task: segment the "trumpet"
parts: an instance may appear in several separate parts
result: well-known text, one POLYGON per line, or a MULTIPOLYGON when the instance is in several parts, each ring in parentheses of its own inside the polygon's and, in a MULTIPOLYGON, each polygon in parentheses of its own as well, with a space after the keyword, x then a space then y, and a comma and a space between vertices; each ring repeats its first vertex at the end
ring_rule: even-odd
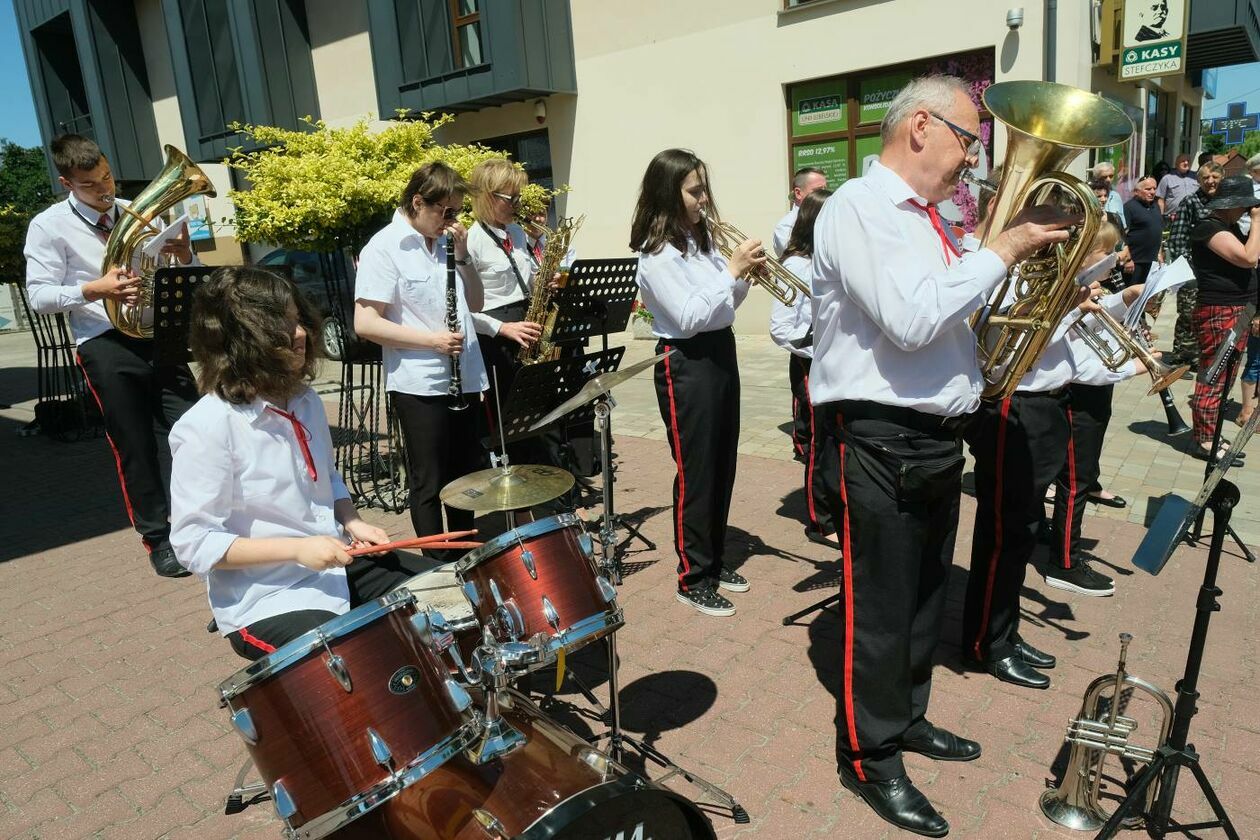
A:
MULTIPOLYGON (((773 256, 767 253, 765 262, 752 268, 743 279, 754 285, 762 286, 777 300, 786 305, 792 305, 798 294, 807 297, 811 294, 810 288, 773 256)), ((716 219, 712 219, 701 209, 701 220, 708 230, 715 246, 725 259, 729 260, 738 245, 749 238, 733 225, 716 219)))
MULTIPOLYGON (((1129 633, 1120 633, 1121 651, 1117 672, 1100 676, 1087 687, 1079 716, 1069 723, 1066 740, 1071 746, 1062 784, 1041 794, 1040 805, 1043 813, 1055 823, 1074 830, 1096 831, 1110 818, 1101 806, 1099 797, 1104 765, 1109 754, 1150 764, 1161 746, 1167 741, 1174 716, 1173 704, 1164 690, 1126 672, 1127 647, 1133 638, 1129 633), (1120 714, 1122 695, 1126 692, 1143 692, 1156 702, 1163 717, 1155 747, 1142 747, 1131 742, 1131 736, 1139 725, 1134 718, 1120 714), (1108 709, 1102 710, 1103 696, 1111 688, 1108 709)), ((1148 812, 1156 796, 1158 782, 1148 787, 1146 806, 1148 812)))
MULTIPOLYGON (((1104 309, 1095 312, 1084 313, 1076 319, 1071 329, 1096 353, 1108 370, 1117 371, 1131 360, 1136 359, 1144 365, 1153 382, 1147 396, 1164 392, 1174 382, 1178 381, 1188 369, 1188 365, 1172 367, 1157 359, 1140 334, 1131 330, 1104 309), (1099 328, 1092 327, 1085 322, 1087 315, 1093 315, 1099 324, 1099 328)), ((1174 426, 1170 417, 1170 432, 1174 426)))

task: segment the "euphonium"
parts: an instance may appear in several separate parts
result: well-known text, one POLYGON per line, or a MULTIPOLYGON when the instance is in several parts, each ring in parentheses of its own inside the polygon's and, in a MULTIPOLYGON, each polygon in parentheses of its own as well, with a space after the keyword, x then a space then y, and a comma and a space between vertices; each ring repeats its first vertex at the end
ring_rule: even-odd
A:
POLYGON ((153 301, 154 273, 160 265, 159 258, 146 255, 140 248, 160 231, 152 223, 159 215, 180 201, 200 193, 214 198, 216 193, 209 179, 198 166, 181 151, 168 144, 164 147, 167 159, 162 170, 129 205, 117 204, 120 213, 107 241, 101 269, 102 275, 117 267, 136 269, 142 278, 139 297, 134 305, 106 298, 104 302, 108 318, 117 330, 133 338, 152 339, 153 326, 145 321, 145 316, 153 301))
POLYGON ((1025 208, 1056 199, 1082 214, 1084 220, 1070 231, 1068 242, 1045 247, 1014 267, 989 301, 989 305, 973 316, 972 326, 977 335, 980 366, 988 384, 982 395, 991 400, 1008 398, 1041 355, 1062 318, 1077 304, 1077 276, 1104 216, 1094 195, 1084 182, 1060 170, 1086 148, 1107 148, 1129 139, 1134 124, 1120 109, 1098 96, 1070 87, 1048 82, 1018 81, 993 84, 983 94, 985 106, 1008 130, 1007 152, 1003 165, 1003 177, 980 238, 987 245, 1025 208))
MULTIPOLYGON (((745 278, 750 284, 762 286, 774 297, 785 305, 791 305, 798 294, 808 297, 811 293, 810 288, 770 254, 766 253, 765 263, 753 267, 745 278)), ((738 245, 748 239, 741 231, 728 223, 710 217, 701 209, 701 220, 707 226, 714 245, 725 259, 729 260, 738 245)))
MULTIPOLYGON (((552 338, 557 312, 553 302, 554 292, 551 281, 561 267, 564 258, 569 251, 573 239, 584 220, 585 215, 575 219, 568 217, 561 218, 554 231, 538 224, 546 240, 534 279, 530 302, 523 320, 540 324, 543 328, 539 340, 518 351, 518 360, 523 364, 530 364, 551 359, 554 348, 552 338)), ((561 288, 567 280, 566 271, 558 281, 561 288)))
MULTIPOLYGON (((1074 830, 1095 831, 1102 827, 1110 816, 1101 807, 1099 795, 1105 761, 1109 754, 1150 764, 1158 749, 1168 738, 1174 714, 1172 702, 1164 691, 1148 682, 1125 672, 1127 648, 1132 638, 1129 633, 1120 633, 1121 651, 1117 672, 1097 677, 1087 688, 1079 715, 1069 723, 1066 739, 1071 746, 1062 784, 1041 794, 1040 805, 1043 813, 1055 823, 1074 830), (1120 714, 1122 694, 1127 691, 1146 693, 1157 703, 1162 714, 1159 736, 1153 747, 1140 747, 1129 741, 1138 724, 1134 718, 1120 714), (1107 711, 1102 712, 1102 703, 1110 687, 1107 711)), ((1146 810, 1150 808, 1158 787, 1158 782, 1148 788, 1146 810)))

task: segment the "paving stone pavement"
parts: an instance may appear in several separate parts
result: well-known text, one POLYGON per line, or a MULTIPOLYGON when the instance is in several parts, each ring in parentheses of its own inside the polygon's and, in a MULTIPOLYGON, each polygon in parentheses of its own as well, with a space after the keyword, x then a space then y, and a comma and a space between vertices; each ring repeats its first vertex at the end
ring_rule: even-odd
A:
MULTIPOLYGON (((206 633, 205 590, 195 581, 153 577, 125 520, 108 449, 101 438, 68 444, 14 434, 29 418, 35 390, 29 336, 0 335, 0 404, 0 453, 12 483, 0 503, 0 838, 276 838, 280 826, 266 803, 226 817, 221 804, 245 752, 216 702, 215 685, 243 665, 220 638, 206 633)), ((741 336, 743 452, 732 509, 728 554, 754 588, 734 598, 739 614, 726 620, 702 616, 674 601, 668 499, 673 472, 648 375, 628 383, 617 392, 618 508, 660 547, 653 552, 632 541, 621 599, 628 622, 619 635, 625 728, 736 795, 752 817, 750 826, 736 826, 717 809, 711 811, 720 838, 901 837, 836 784, 833 717, 838 680, 838 620, 829 612, 784 628, 779 619, 836 591, 836 555, 803 538, 801 476, 784 429, 787 399, 785 358, 761 336, 741 336)), ((1090 679, 1115 670, 1119 631, 1133 632, 1129 670, 1171 691, 1181 673, 1205 551, 1183 546, 1158 578, 1138 571, 1130 564, 1152 502, 1169 489, 1192 493, 1202 467, 1165 443, 1160 405, 1135 383, 1120 389, 1104 461, 1104 484, 1132 501, 1127 510, 1093 509, 1084 527, 1098 565, 1118 580, 1114 599, 1083 598, 1048 588, 1035 572, 1027 576, 1023 602, 1028 640, 1060 657, 1050 691, 1030 693, 962 668, 956 644, 975 504, 965 496, 931 710, 933 721, 982 741, 985 755, 969 764, 943 764, 909 755, 908 771, 952 823, 951 837, 1079 837, 1044 820, 1035 802, 1065 757, 1062 735, 1090 679)), ((1260 831, 1260 722, 1256 718, 1258 584, 1256 569, 1231 557, 1221 566, 1222 611, 1214 616, 1191 736, 1242 837, 1260 831)), ((542 696, 550 713, 583 733, 599 727, 575 711, 587 705, 567 684, 560 694, 542 696)), ((1248 543, 1260 533, 1255 481, 1245 468, 1234 475, 1245 497, 1234 518, 1248 543)), ((1189 822, 1210 814, 1191 782, 1182 780, 1175 815, 1189 822)), ((596 645, 572 657, 600 697, 606 690, 596 645)), ((406 517, 371 510, 366 516, 399 537, 410 534, 406 517)), ((626 363, 651 354, 652 342, 630 342, 626 363)), ((1154 726, 1135 699, 1131 707, 1147 740, 1154 726)), ((1188 383, 1178 384, 1183 407, 1188 383)))

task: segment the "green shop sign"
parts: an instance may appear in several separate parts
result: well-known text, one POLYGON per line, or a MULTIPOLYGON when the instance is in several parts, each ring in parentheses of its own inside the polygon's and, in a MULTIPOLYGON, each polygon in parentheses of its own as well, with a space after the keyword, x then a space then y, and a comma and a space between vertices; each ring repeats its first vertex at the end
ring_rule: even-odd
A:
POLYGON ((1179 40, 1126 48, 1120 54, 1120 79, 1132 79, 1170 75, 1178 75, 1183 73, 1184 44, 1179 40))
POLYGON ((844 140, 837 140, 794 145, 792 148, 793 172, 805 167, 815 167, 822 170, 827 179, 829 188, 834 190, 849 177, 848 158, 848 142, 844 140))
POLYGON ((849 125, 844 81, 833 79, 820 82, 813 82, 795 85, 791 89, 792 113, 792 138, 846 130, 849 125))
POLYGON ((864 125, 881 122, 894 98, 911 79, 910 72, 901 72, 886 75, 864 78, 860 84, 860 106, 859 123, 864 125))

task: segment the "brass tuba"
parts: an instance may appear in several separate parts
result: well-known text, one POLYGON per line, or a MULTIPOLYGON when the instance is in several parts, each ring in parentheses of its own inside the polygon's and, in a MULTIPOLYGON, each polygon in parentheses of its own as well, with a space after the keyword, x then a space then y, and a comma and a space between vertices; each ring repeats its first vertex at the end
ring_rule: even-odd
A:
MULTIPOLYGON (((776 299, 786 305, 792 305, 798 294, 807 297, 811 294, 810 288, 794 274, 783 266, 774 256, 767 253, 765 264, 753 267, 745 278, 749 283, 763 287, 776 299)), ((731 224, 710 217, 701 209, 701 222, 707 226, 715 247, 728 261, 738 245, 749 238, 731 224)))
POLYGON ((181 151, 169 144, 164 147, 168 159, 162 170, 129 205, 117 204, 120 213, 107 241, 101 269, 102 275, 117 267, 133 268, 142 276, 139 299, 134 305, 106 298, 104 302, 107 315, 114 327, 125 335, 135 338, 152 339, 153 326, 144 319, 153 302, 154 272, 159 267, 159 260, 140 251, 137 265, 133 263, 143 244, 160 232, 153 222, 159 215, 183 199, 200 194, 214 197, 216 193, 209 179, 197 165, 181 151))
MULTIPOLYGON (((558 272, 576 234, 586 216, 576 218, 566 217, 560 219, 554 231, 537 224, 546 240, 534 279, 530 302, 523 319, 542 325, 542 334, 538 340, 519 350, 517 359, 523 364, 527 365, 549 360, 553 357, 555 348, 552 336, 558 312, 553 301, 554 291, 551 286, 551 279, 558 272)), ((567 283, 567 271, 563 271, 557 286, 561 288, 567 283)))
POLYGON ((1052 82, 1016 81, 993 84, 982 94, 986 108, 1007 127, 1008 137, 1002 180, 984 228, 978 232, 983 243, 988 245, 1023 209, 1053 200, 1084 214, 1082 223, 1071 230, 1068 242, 1046 247, 1014 266, 984 308, 972 318, 981 370, 988 384, 982 395, 989 400, 1008 398, 1041 355, 1062 318, 1077 304, 1077 276, 1103 218, 1097 199, 1085 183, 1060 170, 1085 149, 1111 147, 1127 140, 1134 131, 1132 121, 1116 106, 1091 93, 1052 82))
MULTIPOLYGON (((1092 681, 1086 690, 1078 717, 1069 723, 1066 739, 1071 746, 1062 784, 1041 794, 1040 808, 1051 821, 1073 830, 1096 831, 1106 823, 1110 815, 1102 809, 1099 796, 1104 765, 1109 754, 1150 764, 1159 748, 1168 738, 1174 714, 1172 701, 1163 690, 1126 672, 1127 649, 1132 637, 1129 633, 1120 633, 1121 651, 1117 671, 1113 674, 1105 674, 1092 681), (1138 724, 1134 718, 1120 714, 1122 693, 1140 691, 1150 696, 1159 706, 1162 718, 1158 739, 1153 747, 1140 747, 1129 741, 1138 724), (1108 708, 1102 711, 1102 700, 1110 687, 1108 708)), ((1149 811, 1158 787, 1157 783, 1149 785, 1145 810, 1149 811)))

